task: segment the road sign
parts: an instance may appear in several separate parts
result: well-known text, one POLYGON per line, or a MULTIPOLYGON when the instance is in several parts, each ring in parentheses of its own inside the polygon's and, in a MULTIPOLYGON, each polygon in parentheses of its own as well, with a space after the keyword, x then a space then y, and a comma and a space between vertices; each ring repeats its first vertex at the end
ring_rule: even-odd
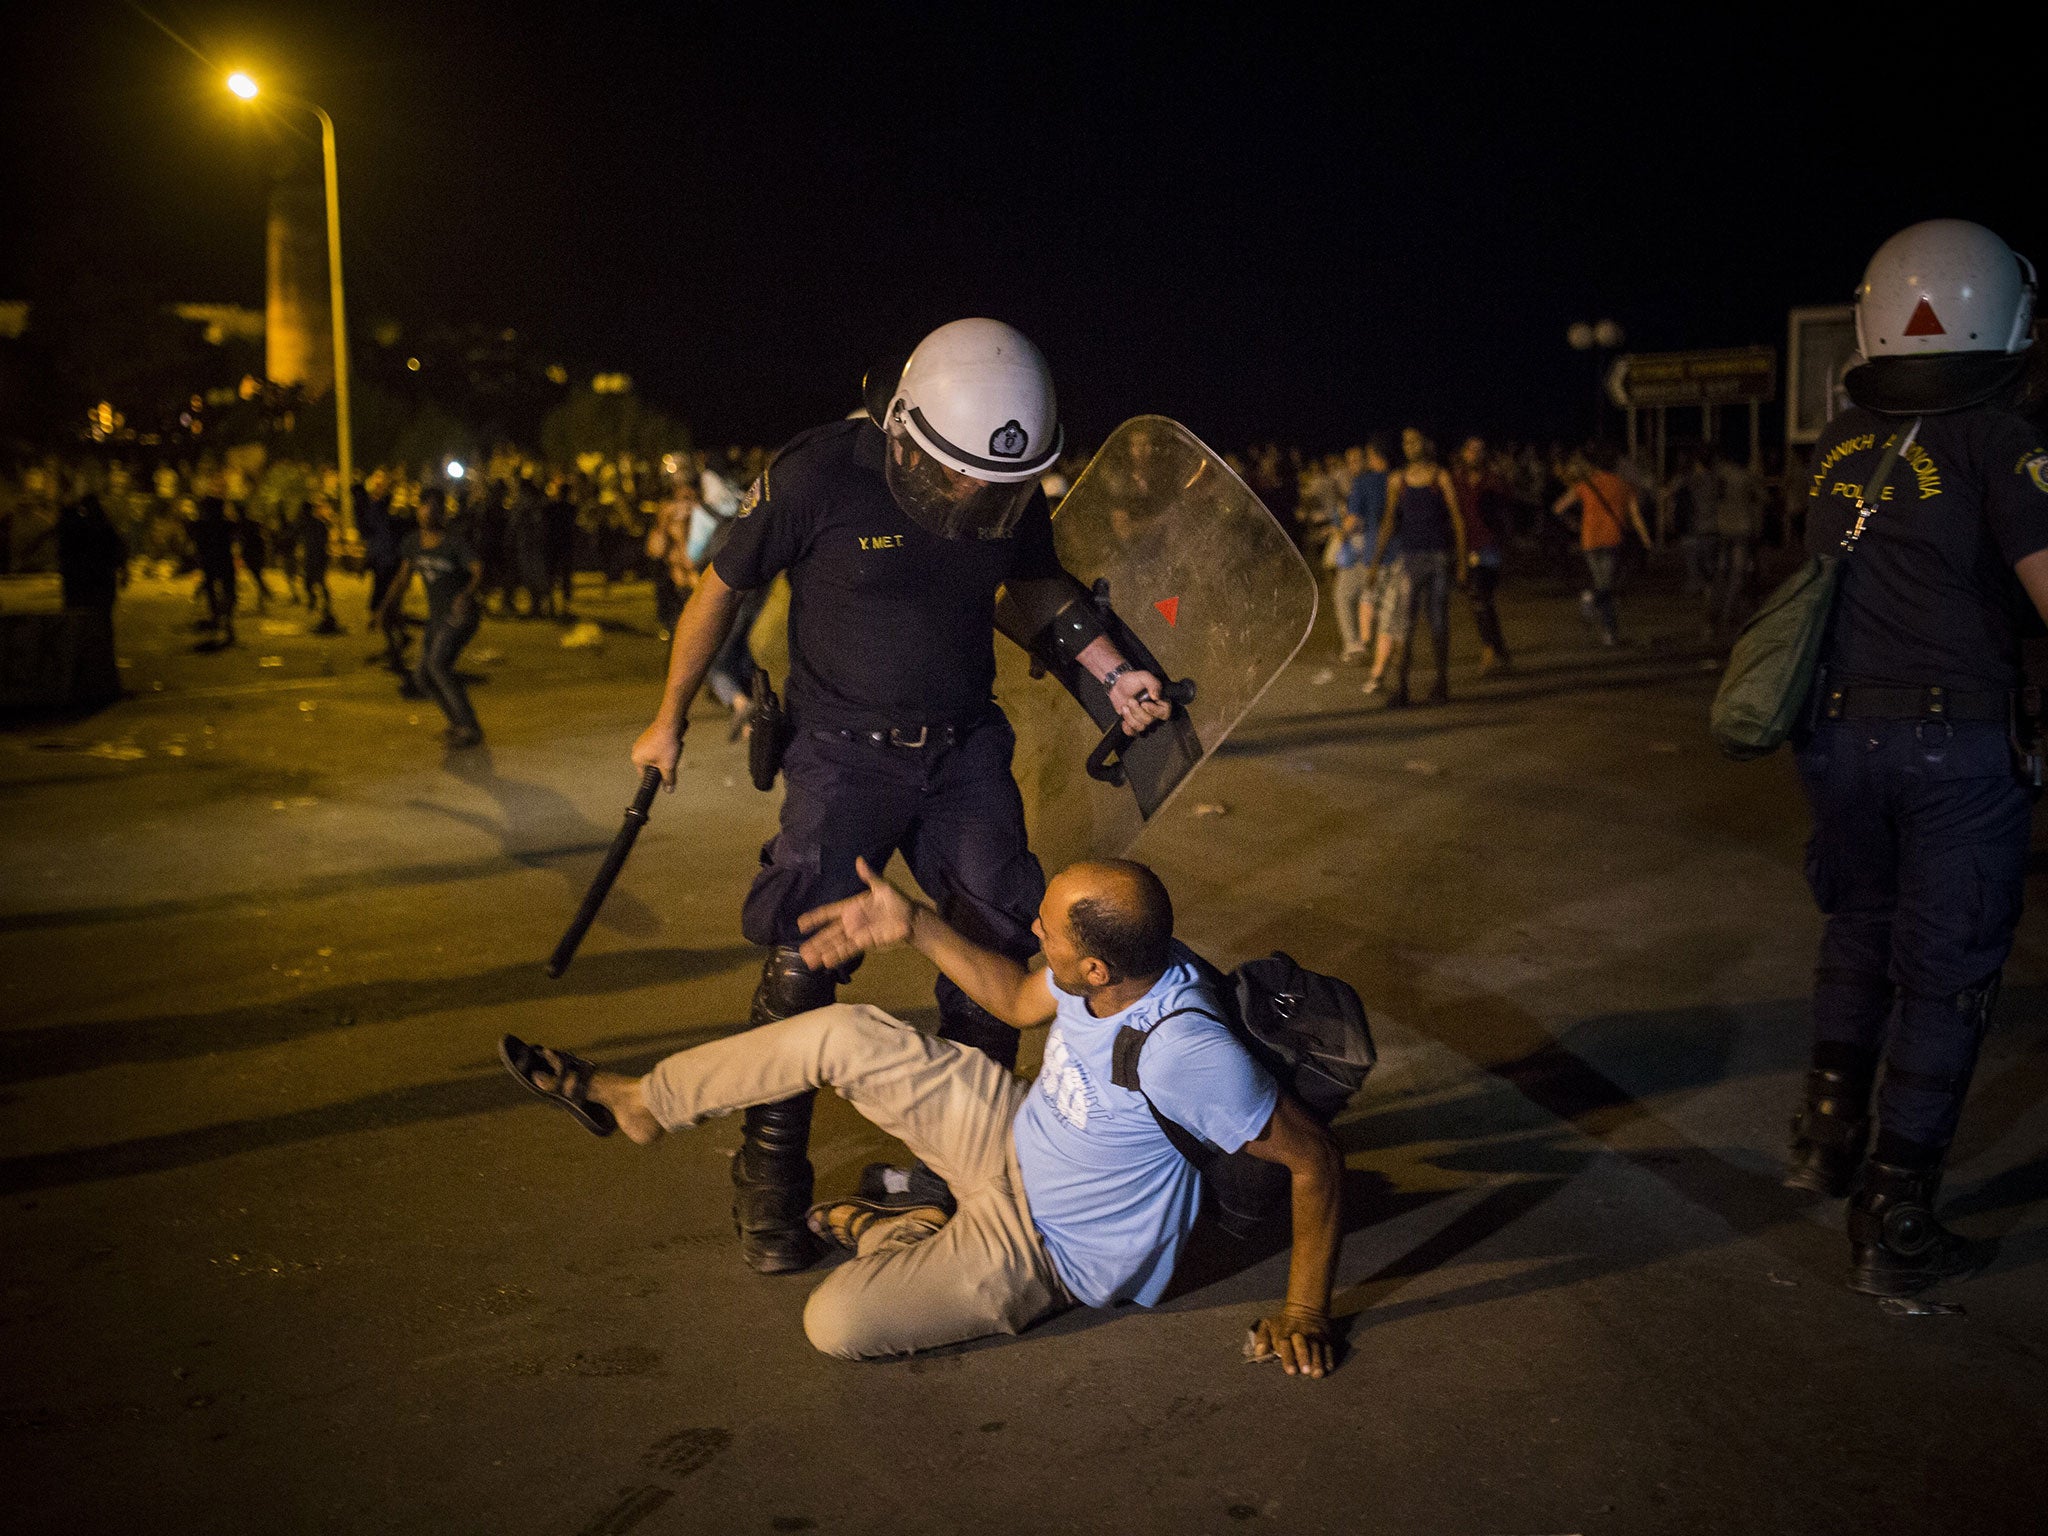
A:
POLYGON ((1848 404, 1842 390, 1842 377, 1858 354, 1852 305, 1797 307, 1788 313, 1787 443, 1807 446, 1817 441, 1828 421, 1848 404))
POLYGON ((1673 353, 1623 355, 1614 361, 1604 383, 1615 406, 1626 409, 1757 403, 1776 398, 1777 360, 1775 348, 1756 347, 1673 353))

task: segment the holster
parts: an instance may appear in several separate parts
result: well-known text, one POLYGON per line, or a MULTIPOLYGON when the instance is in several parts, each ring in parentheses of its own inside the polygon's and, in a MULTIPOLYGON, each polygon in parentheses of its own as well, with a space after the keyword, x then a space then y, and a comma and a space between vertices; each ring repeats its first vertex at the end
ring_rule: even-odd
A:
POLYGON ((2048 777, 2048 630, 2031 611, 2024 616, 2019 644, 2019 685, 2011 699, 2009 738, 2016 778, 2034 796, 2038 798, 2048 777))
POLYGON ((766 792, 772 789, 789 741, 788 722, 765 668, 757 667, 753 678, 748 757, 750 778, 756 789, 766 792))

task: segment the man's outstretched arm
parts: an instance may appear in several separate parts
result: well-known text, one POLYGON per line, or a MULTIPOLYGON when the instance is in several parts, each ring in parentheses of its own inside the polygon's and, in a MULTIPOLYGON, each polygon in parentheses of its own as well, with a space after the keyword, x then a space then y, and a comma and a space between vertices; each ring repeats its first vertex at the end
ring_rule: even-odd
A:
POLYGON ((1009 957, 977 946, 952 929, 930 906, 916 902, 871 870, 862 858, 855 868, 868 887, 868 892, 804 913, 798 925, 808 937, 800 949, 805 963, 815 969, 828 969, 869 951, 908 942, 983 1008, 1012 1027, 1022 1029, 1049 1022, 1056 1008, 1044 970, 1030 970, 1009 957))
POLYGON ((1288 1373, 1322 1377, 1333 1367, 1333 1351, 1328 1312, 1334 1266, 1340 1236, 1342 1156, 1331 1135, 1283 1090, 1265 1130, 1245 1148, 1258 1158, 1288 1167, 1292 1186, 1292 1247, 1286 1301, 1281 1311, 1257 1324, 1251 1346, 1254 1359, 1277 1356, 1288 1373))

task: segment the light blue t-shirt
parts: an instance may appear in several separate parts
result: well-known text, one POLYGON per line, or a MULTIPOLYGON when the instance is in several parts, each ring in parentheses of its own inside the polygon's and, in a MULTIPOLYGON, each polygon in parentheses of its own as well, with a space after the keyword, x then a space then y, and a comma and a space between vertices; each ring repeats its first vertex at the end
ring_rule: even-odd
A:
MULTIPOLYGON (((1371 563, 1386 503, 1388 474, 1367 468, 1360 470, 1347 497, 1347 516, 1358 519, 1359 529, 1348 537, 1341 535, 1335 563, 1338 570, 1371 563)), ((1397 551, 1391 547, 1382 558, 1391 558, 1397 551)))
POLYGON ((1015 1120, 1015 1144, 1031 1213, 1058 1273, 1077 1300, 1094 1307, 1131 1299, 1149 1307, 1163 1295, 1199 1205, 1200 1176, 1159 1127, 1144 1099, 1147 1093, 1162 1113, 1224 1151, 1236 1151, 1263 1131, 1277 1105, 1277 1084, 1220 1021, 1220 1007, 1201 981, 1193 954, 1175 942, 1168 970, 1143 997, 1119 1014, 1095 1019, 1083 1001, 1049 981, 1057 1006, 1040 1073, 1015 1120), (1159 1031, 1145 1046, 1140 1065, 1145 1095, 1111 1083, 1113 1041, 1125 1025, 1159 1031), (1176 1009, 1202 1009, 1167 1019, 1176 1009))

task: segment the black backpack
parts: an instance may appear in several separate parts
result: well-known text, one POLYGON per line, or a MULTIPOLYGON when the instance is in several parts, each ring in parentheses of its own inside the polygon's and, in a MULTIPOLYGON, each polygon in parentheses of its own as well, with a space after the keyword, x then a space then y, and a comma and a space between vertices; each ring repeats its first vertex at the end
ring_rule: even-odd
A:
MULTIPOLYGON (((1249 961, 1227 975, 1202 962, 1201 973, 1223 1005, 1222 1022, 1272 1076, 1326 1126, 1343 1109, 1378 1060, 1365 1011, 1356 991, 1343 980, 1307 970, 1282 951, 1268 957, 1249 961)), ((1144 1091, 1139 1072, 1140 1056, 1152 1031, 1124 1026, 1112 1044, 1112 1083, 1142 1094, 1165 1136, 1202 1174, 1219 1224, 1235 1236, 1247 1237, 1287 1186, 1287 1170, 1241 1149, 1227 1155, 1163 1114, 1144 1091)), ((1151 1028, 1181 1014, 1207 1011, 1183 1007, 1161 1017, 1151 1028)))

